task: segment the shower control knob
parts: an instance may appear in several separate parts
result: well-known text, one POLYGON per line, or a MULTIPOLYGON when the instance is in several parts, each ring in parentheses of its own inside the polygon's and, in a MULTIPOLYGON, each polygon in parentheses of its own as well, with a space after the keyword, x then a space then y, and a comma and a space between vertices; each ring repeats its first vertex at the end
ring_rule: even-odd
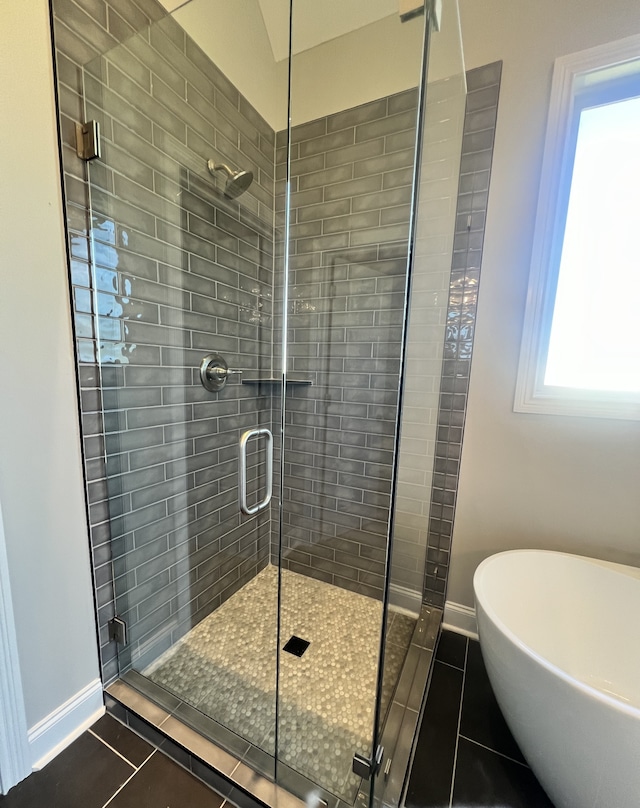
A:
POLYGON ((200 365, 200 378, 203 385, 206 389, 212 392, 216 392, 223 389, 230 375, 242 374, 242 370, 236 369, 230 369, 225 359, 220 355, 216 353, 205 355, 200 365))

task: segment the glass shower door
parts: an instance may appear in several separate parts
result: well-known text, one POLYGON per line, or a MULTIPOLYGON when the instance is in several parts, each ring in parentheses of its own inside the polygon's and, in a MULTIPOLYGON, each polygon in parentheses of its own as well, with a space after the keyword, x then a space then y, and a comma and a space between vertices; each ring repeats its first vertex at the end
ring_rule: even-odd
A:
POLYGON ((85 66, 85 120, 98 120, 102 130, 102 157, 89 163, 93 297, 85 302, 95 324, 98 355, 85 358, 101 378, 109 531, 117 617, 126 627, 127 638, 118 651, 119 676, 240 755, 254 746, 273 756, 276 680, 277 575, 270 563, 278 516, 267 501, 274 437, 271 391, 251 381, 271 377, 274 248, 273 229, 273 131, 173 17, 167 17, 85 66))
POLYGON ((320 798, 329 803, 368 805, 373 778, 364 777, 374 765, 382 721, 375 718, 386 711, 406 655, 417 616, 392 613, 387 622, 397 630, 393 655, 388 647, 383 705, 380 660, 385 615, 393 480, 406 307, 419 98, 425 30, 424 15, 402 22, 395 9, 381 14, 363 4, 355 23, 351 5, 292 3, 291 130, 278 134, 276 197, 290 199, 286 274, 284 278, 283 329, 287 337, 283 358, 287 379, 282 399, 284 452, 280 560, 281 591, 277 733, 278 781, 303 794, 302 777, 318 786, 320 798))
MULTIPOLYGON (((269 19, 255 13, 256 4, 193 0, 84 67, 85 118, 102 124, 102 157, 87 164, 90 180, 92 293, 78 301, 88 316, 76 324, 96 339, 97 353, 81 357, 87 371, 100 376, 106 479, 90 491, 95 514, 102 514, 113 573, 116 614, 128 635, 117 656, 120 677, 247 763, 304 798, 314 793, 329 804, 369 804, 373 779, 363 778, 375 757, 420 609, 421 588, 390 555, 402 376, 425 18, 401 21, 393 4, 349 4, 293 2, 290 127, 286 110, 288 59, 269 19), (395 583, 418 599, 403 607, 389 593, 395 583), (265 70, 245 70, 247 48, 265 70), (265 94, 260 81, 274 81, 265 94)), ((102 636, 115 629, 107 603, 99 615, 102 636)))
POLYGON ((385 760, 374 781, 374 805, 395 805, 401 795, 412 751, 411 744, 419 722, 424 689, 432 662, 432 654, 442 613, 422 603, 427 562, 432 568, 446 564, 446 556, 428 542, 430 518, 453 519, 453 505, 434 484, 434 474, 444 470, 435 464, 435 448, 442 439, 440 407, 440 386, 446 329, 456 327, 448 311, 466 100, 466 82, 458 3, 444 3, 437 29, 432 22, 425 62, 424 94, 420 102, 422 116, 412 240, 412 262, 406 330, 402 402, 396 448, 394 507, 391 528, 392 539, 388 563, 388 594, 381 682, 381 702, 378 717, 378 736, 385 751, 385 760), (418 613, 418 623, 410 618, 418 613))

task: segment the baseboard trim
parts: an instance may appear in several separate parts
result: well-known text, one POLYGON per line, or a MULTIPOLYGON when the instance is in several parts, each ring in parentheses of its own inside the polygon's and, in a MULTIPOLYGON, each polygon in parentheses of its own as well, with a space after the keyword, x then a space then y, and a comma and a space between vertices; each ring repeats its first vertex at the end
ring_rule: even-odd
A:
POLYGON ((421 593, 411 589, 392 583, 390 586, 390 603, 391 607, 413 615, 419 615, 422 605, 422 600, 421 593))
POLYGON ((478 639, 478 633, 475 609, 451 601, 447 601, 444 609, 443 628, 465 635, 474 639, 478 639))
POLYGON ((32 768, 35 772, 41 769, 78 737, 105 712, 102 683, 100 679, 95 679, 75 695, 31 728, 28 732, 28 740, 31 753, 32 768))

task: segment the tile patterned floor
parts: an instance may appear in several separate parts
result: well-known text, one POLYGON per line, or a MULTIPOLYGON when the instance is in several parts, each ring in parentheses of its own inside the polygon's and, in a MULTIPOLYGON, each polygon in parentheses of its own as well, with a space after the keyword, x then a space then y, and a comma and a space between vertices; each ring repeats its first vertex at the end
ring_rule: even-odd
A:
POLYGON ((528 766, 506 724, 496 701, 482 660, 479 643, 450 632, 443 632, 438 645, 435 663, 406 796, 405 808, 554 808, 528 766))
MULTIPOLYGON (((553 808, 522 757, 500 713, 483 666, 478 644, 445 631, 438 646, 434 671, 409 782, 405 808, 553 808)), ((233 805, 111 716, 104 716, 42 771, 33 774, 0 799, 0 808, 175 808, 233 808, 233 805)))
POLYGON ((110 716, 105 715, 42 770, 33 774, 10 790, 6 796, 0 796, 0 808, 112 808, 223 808, 233 808, 233 806, 195 777, 110 716))
MULTIPOLYGON (((280 760, 333 794, 353 802, 360 780, 350 771, 353 753, 370 754, 382 605, 379 601, 283 569, 281 640, 283 646, 293 635, 311 642, 303 657, 281 652, 279 731, 280 760)), ((275 752, 275 733, 277 568, 268 566, 144 672, 150 679, 270 754, 275 752)), ((414 619, 398 613, 391 617, 384 681, 384 699, 388 702, 397 681, 415 624, 414 619)))

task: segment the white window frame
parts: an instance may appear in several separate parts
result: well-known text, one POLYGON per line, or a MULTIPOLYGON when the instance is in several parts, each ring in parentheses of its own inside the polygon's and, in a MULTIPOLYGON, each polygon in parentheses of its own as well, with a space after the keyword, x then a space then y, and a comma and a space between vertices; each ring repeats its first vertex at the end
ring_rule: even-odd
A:
POLYGON ((580 88, 604 86, 612 77, 640 75, 640 36, 635 36, 556 59, 555 63, 533 246, 531 266, 514 406, 515 412, 631 419, 640 419, 640 394, 570 389, 545 385, 544 379, 563 242, 576 142, 576 111, 581 106, 578 100, 580 88))

